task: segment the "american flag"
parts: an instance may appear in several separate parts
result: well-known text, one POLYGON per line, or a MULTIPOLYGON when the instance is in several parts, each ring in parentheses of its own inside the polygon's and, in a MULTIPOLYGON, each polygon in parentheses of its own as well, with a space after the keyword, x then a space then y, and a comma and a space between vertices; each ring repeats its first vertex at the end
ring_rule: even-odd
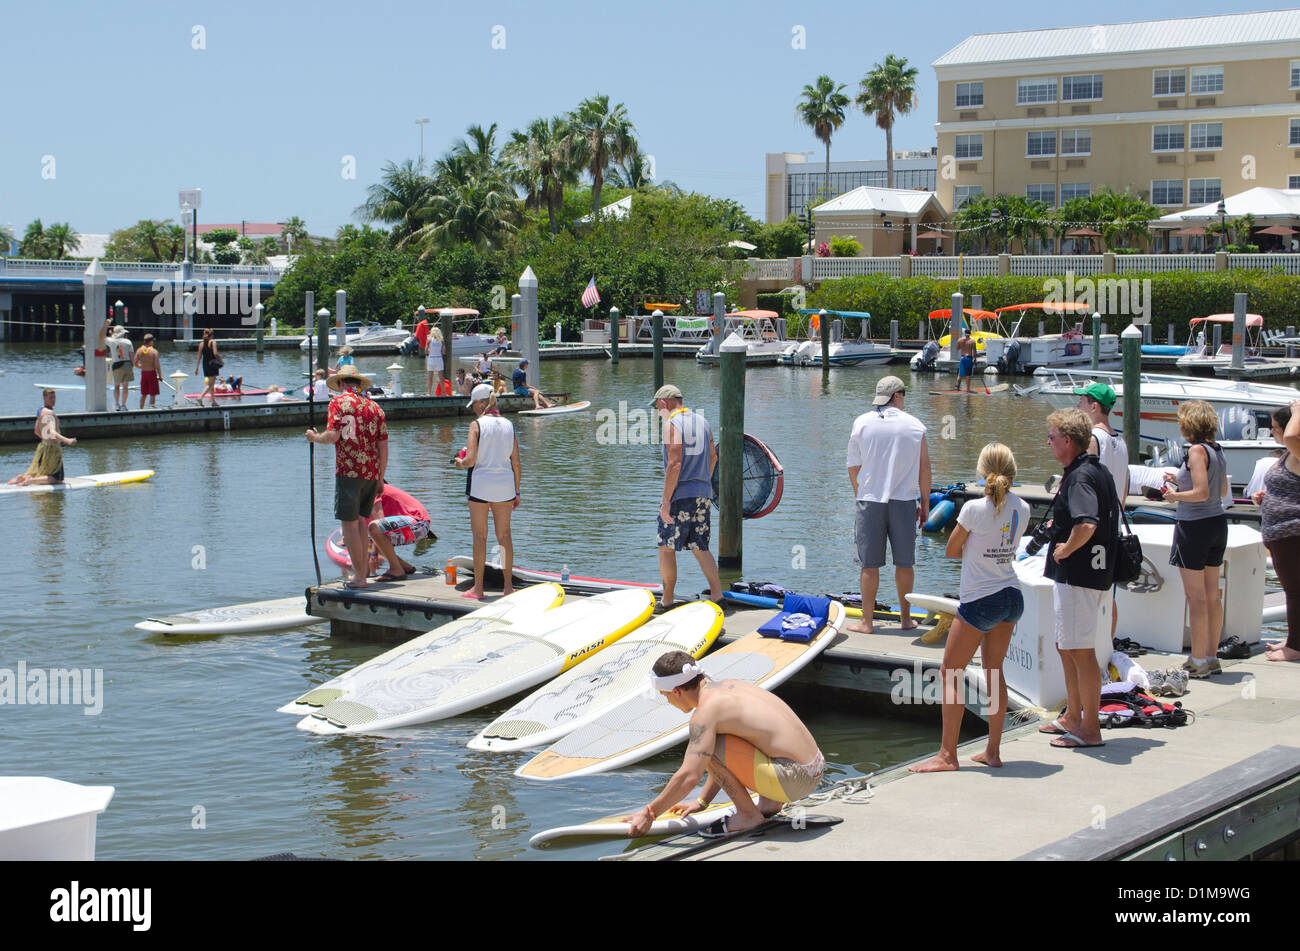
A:
POLYGON ((581 297, 581 302, 583 306, 589 308, 594 306, 599 303, 601 299, 596 286, 594 275, 589 282, 581 297))

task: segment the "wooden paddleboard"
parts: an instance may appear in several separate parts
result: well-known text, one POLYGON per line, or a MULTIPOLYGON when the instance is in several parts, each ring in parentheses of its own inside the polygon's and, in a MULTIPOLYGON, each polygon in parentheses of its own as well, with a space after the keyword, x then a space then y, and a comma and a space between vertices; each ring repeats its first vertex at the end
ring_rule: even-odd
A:
POLYGON ((590 401, 581 401, 576 403, 553 406, 549 408, 521 411, 518 415, 531 416, 555 416, 579 412, 588 409, 591 405, 590 401))
POLYGON ((62 483, 31 485, 0 485, 0 494, 41 493, 62 492, 66 491, 118 485, 147 481, 154 475, 154 470, 134 470, 130 471, 108 473, 67 478, 62 483))
POLYGON ((145 631, 170 635, 185 635, 239 633, 285 629, 325 623, 324 619, 312 616, 305 611, 305 599, 301 596, 205 609, 180 614, 149 618, 135 624, 135 628, 145 631))
MULTIPOLYGON (((547 829, 532 836, 529 841, 530 847, 537 848, 561 847, 579 844, 581 840, 595 838, 627 838, 630 826, 623 818, 637 811, 637 805, 614 815, 582 824, 547 829)), ((665 815, 655 820, 643 838, 647 838, 688 833, 707 826, 718 819, 735 814, 735 804, 727 800, 711 803, 707 809, 682 817, 665 815)), ((752 800, 757 803, 757 793, 752 800)))

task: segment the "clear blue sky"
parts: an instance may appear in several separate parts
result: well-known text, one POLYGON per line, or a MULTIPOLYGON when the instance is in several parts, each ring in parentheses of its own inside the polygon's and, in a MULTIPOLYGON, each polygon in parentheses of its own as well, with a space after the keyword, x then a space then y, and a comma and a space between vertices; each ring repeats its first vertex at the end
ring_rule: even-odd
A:
MULTIPOLYGON (((385 161, 418 153, 417 117, 432 120, 424 128, 426 157, 441 154, 471 123, 500 124, 500 139, 537 116, 561 114, 598 91, 626 104, 644 149, 656 158, 658 176, 692 190, 737 200, 762 219, 764 152, 822 150, 794 113, 802 86, 825 72, 855 97, 861 76, 891 52, 920 68, 920 109, 896 123, 895 148, 929 147, 934 141, 936 83, 930 63, 970 34, 1276 8, 1277 4, 1190 0, 1143 4, 1103 0, 1081 7, 1014 1, 995 5, 944 0, 921 3, 715 3, 697 0, 430 3, 405 0, 320 0, 310 3, 239 0, 49 0, 39 3, 13 1, 0 19, 0 55, 8 90, 0 114, 0 219, 20 233, 30 220, 68 221, 80 232, 105 233, 145 217, 176 217, 178 188, 203 187, 201 222, 303 218, 312 234, 331 234, 349 220, 385 161), (341 177, 343 156, 356 157, 356 179, 341 177), (504 26, 505 50, 492 49, 493 28, 504 26), (796 25, 806 31, 806 49, 791 48, 796 25), (42 178, 44 156, 54 156, 54 179, 42 178), (206 49, 194 49, 194 26, 203 27, 206 49)), ((831 159, 883 158, 884 134, 856 109, 833 139, 831 159)))

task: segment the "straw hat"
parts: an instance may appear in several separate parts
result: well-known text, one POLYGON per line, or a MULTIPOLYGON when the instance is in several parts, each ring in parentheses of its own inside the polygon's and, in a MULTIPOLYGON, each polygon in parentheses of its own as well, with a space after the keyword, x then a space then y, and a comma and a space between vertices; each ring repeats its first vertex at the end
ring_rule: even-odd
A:
POLYGON ((341 372, 329 377, 326 382, 328 388, 337 392, 341 392, 345 382, 353 382, 362 389, 369 389, 372 385, 371 380, 352 369, 346 369, 341 372))

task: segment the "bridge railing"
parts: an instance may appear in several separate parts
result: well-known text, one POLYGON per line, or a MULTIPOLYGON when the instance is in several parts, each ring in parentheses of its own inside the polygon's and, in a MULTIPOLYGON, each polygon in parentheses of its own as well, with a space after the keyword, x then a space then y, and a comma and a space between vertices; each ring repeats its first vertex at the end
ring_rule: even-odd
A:
MULTIPOLYGON (((36 277, 76 279, 89 267, 89 262, 82 260, 25 259, 0 256, 0 277, 36 277)), ((192 266, 191 275, 194 280, 227 280, 254 279, 269 283, 275 283, 283 273, 280 269, 267 265, 224 265, 202 264, 192 266)), ((176 262, 137 262, 101 261, 100 265, 109 277, 122 279, 179 280, 183 265, 176 262)))

